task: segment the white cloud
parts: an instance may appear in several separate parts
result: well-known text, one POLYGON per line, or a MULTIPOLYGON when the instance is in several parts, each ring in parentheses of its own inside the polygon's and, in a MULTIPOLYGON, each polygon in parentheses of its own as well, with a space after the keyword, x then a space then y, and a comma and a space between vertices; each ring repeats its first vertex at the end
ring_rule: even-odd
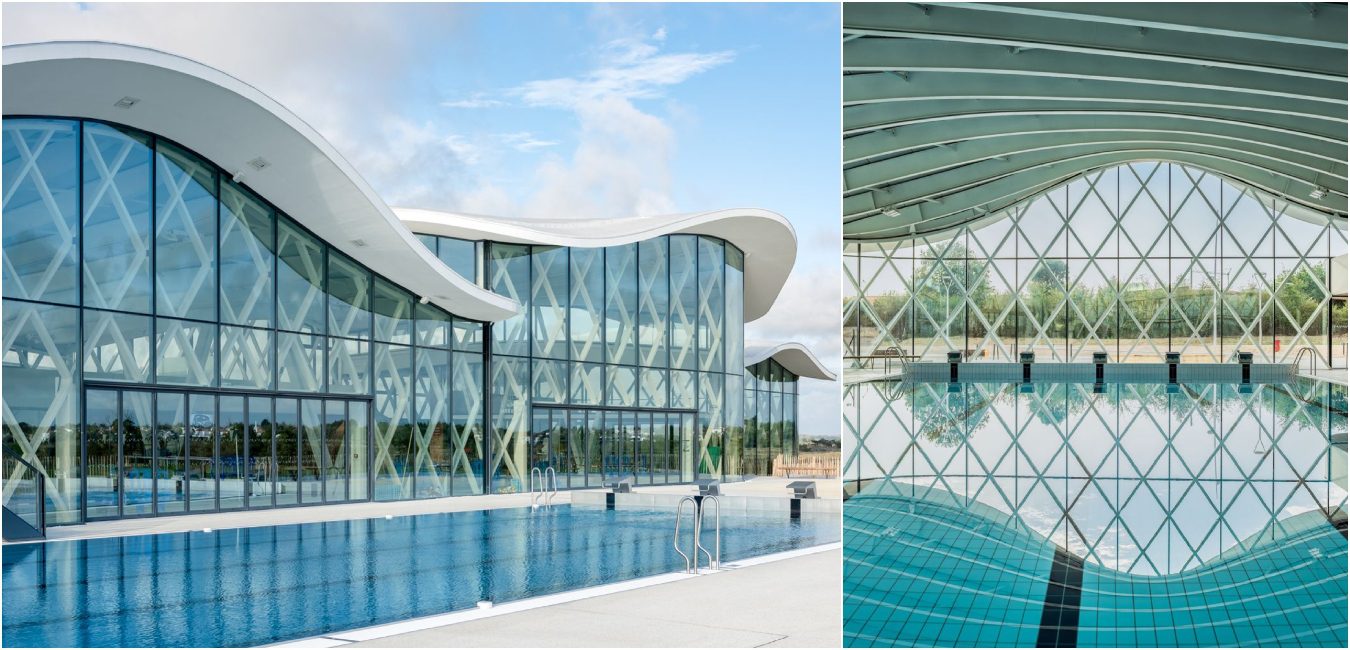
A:
POLYGON ((517 151, 528 152, 555 146, 560 144, 556 141, 542 140, 537 138, 530 132, 505 133, 500 137, 503 142, 517 151))
POLYGON ((474 109, 490 108, 506 106, 506 102, 501 100, 488 97, 485 93, 472 93, 468 98, 457 100, 445 101, 441 103, 441 106, 451 108, 474 109))

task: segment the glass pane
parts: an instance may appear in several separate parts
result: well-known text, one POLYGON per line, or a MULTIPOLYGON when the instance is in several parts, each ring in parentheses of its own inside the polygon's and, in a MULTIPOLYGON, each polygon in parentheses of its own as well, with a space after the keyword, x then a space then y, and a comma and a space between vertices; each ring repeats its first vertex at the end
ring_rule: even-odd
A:
POLYGON ((453 322, 453 335, 454 339, 453 346, 455 350, 478 352, 483 352, 484 329, 482 323, 455 318, 453 322))
POLYGON ((566 359, 568 352, 567 324, 569 270, 568 249, 561 247, 535 246, 532 250, 533 277, 531 295, 531 306, 533 310, 533 357, 566 359))
POLYGON ((740 250, 728 242, 725 247, 726 257, 726 268, 725 289, 726 303, 725 320, 726 362, 725 366, 726 372, 739 372, 744 366, 744 257, 740 250))
POLYGON ((607 379, 606 405, 631 407, 636 406, 636 385, 637 381, 635 368, 622 366, 608 366, 606 375, 607 379))
POLYGON ((118 478, 119 474, 118 463, 119 432, 118 409, 118 393, 114 391, 103 391, 91 390, 86 392, 85 417, 85 443, 87 511, 89 520, 115 517, 119 515, 118 478))
POLYGON ((252 194, 226 179, 222 184, 220 235, 221 291, 220 300, 221 320, 225 322, 256 327, 272 327, 274 295, 273 274, 274 258, 273 235, 274 219, 273 212, 252 194))
POLYGON ((689 235, 673 235, 669 237, 670 247, 670 364, 672 368, 696 369, 698 339, 697 334, 698 312, 697 237, 689 235))
POLYGON ((725 451, 725 421, 723 385, 723 375, 715 373, 699 373, 700 395, 699 414, 701 427, 700 436, 701 451, 698 471, 703 478, 722 478, 722 461, 725 451))
POLYGON ((563 361, 536 359, 533 364, 533 383, 534 387, 533 400, 535 404, 559 404, 566 403, 568 395, 568 364, 563 361))
POLYGON ((151 307, 151 188, 152 154, 147 136, 109 125, 87 122, 84 126, 83 171, 84 230, 83 255, 84 274, 83 301, 85 306, 148 313, 151 307))
POLYGON ((490 289, 494 292, 510 298, 520 303, 522 310, 520 314, 495 324, 493 328, 496 354, 528 356, 530 352, 530 329, 529 324, 530 304, 529 287, 530 270, 529 247, 494 243, 491 247, 490 289))
POLYGON ((603 390, 604 386, 602 382, 603 364, 579 363, 573 363, 571 381, 571 403, 581 405, 600 405, 603 400, 603 390))
POLYGON ((150 383, 151 327, 151 317, 91 310, 84 310, 84 376, 86 380, 150 383))
POLYGON ((415 353, 416 374, 414 382, 416 414, 415 466, 416 470, 415 488, 418 497, 449 496, 448 474, 454 450, 453 439, 450 433, 450 352, 432 348, 416 348, 415 353))
POLYGON ((571 443, 576 439, 569 425, 567 410, 552 410, 550 434, 552 449, 552 465, 556 473, 557 487, 563 490, 571 485, 570 480, 575 461, 571 457, 571 443))
POLYGON ((156 454, 156 511, 160 514, 182 513, 185 508, 185 459, 187 448, 186 396, 180 393, 160 393, 155 396, 155 425, 158 448, 156 454))
POLYGON ((606 305, 605 316, 606 359, 610 364, 637 364, 637 276, 636 245, 630 244, 605 248, 606 305))
POLYGON ((215 385, 216 365, 216 325, 162 318, 157 318, 156 323, 156 344, 157 350, 156 371, 158 383, 208 387, 215 385))
POLYGON ((278 216, 277 231, 277 292, 278 328, 300 332, 323 334, 325 330, 325 299, 324 244, 306 232, 288 218, 278 216))
POLYGON ((438 257, 455 272, 473 283, 477 283, 479 279, 477 271, 478 265, 478 254, 476 242, 448 237, 437 237, 439 249, 438 257))
POLYGON ((276 459, 275 463, 277 475, 275 503, 279 506, 297 504, 300 484, 299 439, 300 426, 298 401, 294 399, 283 399, 279 398, 275 401, 276 443, 276 459))
POLYGON ((453 453, 451 473, 452 477, 451 494, 456 495, 481 494, 483 489, 484 456, 483 449, 483 405, 484 390, 482 357, 476 353, 455 351, 453 355, 452 392, 453 453))
POLYGON ((31 119, 4 119, 3 124, 3 249, 5 258, 2 294, 7 297, 73 304, 78 300, 78 207, 79 194, 78 123, 71 121, 31 119))
POLYGON ((672 370, 670 374, 671 380, 671 390, 670 407, 680 409, 697 409, 696 390, 696 373, 688 371, 672 370))
POLYGON ((248 462, 249 468, 247 472, 248 488, 247 505, 251 508, 264 508, 273 506, 274 480, 277 472, 276 459, 273 450, 273 441, 274 421, 272 413, 272 399, 263 397, 248 397, 248 462))
POLYGON ((413 296, 402 289, 382 279, 376 279, 373 308, 375 315, 375 335, 377 340, 402 344, 412 344, 413 312, 413 296))
POLYGON ((602 411, 594 410, 586 410, 585 426, 586 470, 587 474, 586 485, 590 487, 598 487, 603 485, 603 418, 602 411))
POLYGON ((278 346, 278 390, 312 393, 322 391, 324 383, 324 353, 325 337, 303 334, 294 334, 282 332, 277 334, 278 346))
POLYGON ((230 395, 222 395, 218 398, 220 435, 218 472, 219 476, 219 504, 221 510, 238 509, 244 506, 246 488, 245 483, 247 467, 246 448, 247 443, 244 407, 245 397, 230 395))
POLYGON ((216 173, 213 165, 165 142, 157 144, 155 261, 157 308, 159 316, 215 321, 217 316, 216 303, 217 293, 216 278, 217 224, 216 173))
POLYGON ((570 305, 569 310, 571 359, 578 361, 603 362, 602 328, 603 315, 601 311, 604 297, 603 249, 572 248, 570 252, 570 305))
POLYGON ((272 381, 272 331, 223 325, 220 329, 221 335, 221 383, 222 387, 262 390, 270 390, 272 381))
POLYGON ((375 474, 374 499, 379 500, 393 500, 410 498, 412 494, 411 470, 412 466, 412 436, 410 414, 412 391, 411 381, 413 372, 410 347, 378 343, 374 347, 374 448, 375 474))
POLYGON ((348 443, 348 422, 345 410, 345 401, 329 400, 324 403, 325 439, 323 468, 325 501, 330 502, 347 501, 348 479, 351 472, 350 463, 351 450, 348 443))
POLYGON ((301 399, 300 404, 300 502, 306 504, 317 504, 323 502, 322 466, 324 462, 325 448, 324 424, 322 414, 323 401, 315 399, 301 399))
POLYGON ((723 469, 726 476, 735 477, 749 473, 743 466, 744 444, 743 375, 726 375, 724 407, 726 415, 724 424, 725 442, 723 469))
MULTIPOLYGON (((47 476, 47 523, 72 523, 80 519, 80 414, 78 410, 77 359, 80 352, 80 317, 76 308, 34 304, 16 300, 4 300, 4 445, 7 450, 22 450, 23 458, 47 476)), ((12 492, 33 479, 27 472, 16 472, 5 478, 5 489, 12 492)))
POLYGON ((370 395, 369 364, 371 360, 369 356, 370 342, 363 340, 328 338, 328 391, 332 393, 358 395, 370 395))
POLYGON ((492 360, 492 403, 494 410, 492 420, 492 447, 493 451, 492 482, 494 493, 517 493, 528 489, 528 462, 525 456, 525 438, 529 433, 529 389, 530 367, 528 360, 494 356, 492 360))
POLYGON ((347 403, 348 407, 347 439, 351 450, 351 469, 349 487, 349 497, 353 500, 369 500, 368 464, 370 460, 369 455, 369 410, 366 402, 351 401, 347 403))
POLYGON ((119 488, 123 498, 123 516, 143 515, 152 514, 154 489, 153 460, 154 441, 153 437, 152 396, 149 392, 127 391, 122 394, 122 468, 119 488))
POLYGON ((641 375, 639 397, 639 406, 646 408, 665 408, 667 403, 667 383, 666 379, 668 370, 644 369, 640 371, 641 375))
POLYGON ((215 453, 216 435, 215 396, 190 394, 188 428, 189 436, 188 483, 189 510, 193 512, 212 511, 216 509, 216 465, 215 453))
POLYGON ((371 331, 371 274, 357 263, 330 249, 328 260, 328 325, 329 335, 369 339, 371 331))
POLYGON ((415 309, 416 319, 416 345, 424 347, 448 348, 451 344, 451 316, 443 310, 432 305, 426 304, 418 304, 415 309))
POLYGON ((698 330, 699 335, 700 369, 704 371, 723 372, 723 360, 725 321, 724 247, 720 240, 700 236, 698 246, 699 308, 698 330))
POLYGON ((669 296, 668 238, 662 237, 639 242, 639 303, 638 308, 639 364, 650 367, 667 367, 669 296))

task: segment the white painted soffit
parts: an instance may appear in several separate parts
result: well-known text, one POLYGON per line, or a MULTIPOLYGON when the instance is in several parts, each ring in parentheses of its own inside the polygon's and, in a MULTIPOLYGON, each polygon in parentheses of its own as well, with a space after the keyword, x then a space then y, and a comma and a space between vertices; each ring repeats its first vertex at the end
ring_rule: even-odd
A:
POLYGON ((243 183, 332 245, 379 274, 458 316, 483 321, 497 321, 514 315, 520 308, 513 300, 485 290, 452 271, 421 244, 336 149, 304 121, 259 90, 216 69, 182 57, 147 48, 103 42, 50 42, 4 46, 3 111, 6 116, 30 115, 97 119, 126 125, 168 138, 198 153, 231 174, 242 172, 243 183), (129 108, 114 107, 124 96, 139 100, 129 108), (260 158, 269 163, 262 170, 254 169, 249 162, 260 158))
POLYGON ((836 375, 823 366, 817 357, 810 352, 804 345, 793 342, 789 342, 773 347, 762 347, 748 348, 745 352, 745 363, 747 367, 771 358, 788 370, 801 377, 831 381, 836 380, 836 375))
POLYGON ((791 224, 776 212, 755 208, 729 209, 684 214, 614 219, 514 219, 480 216, 421 209, 393 208, 408 228, 418 233, 511 243, 591 248, 625 244, 670 234, 699 234, 720 238, 733 244, 745 254, 744 318, 746 322, 754 321, 767 313, 778 297, 795 263, 797 240, 791 224))

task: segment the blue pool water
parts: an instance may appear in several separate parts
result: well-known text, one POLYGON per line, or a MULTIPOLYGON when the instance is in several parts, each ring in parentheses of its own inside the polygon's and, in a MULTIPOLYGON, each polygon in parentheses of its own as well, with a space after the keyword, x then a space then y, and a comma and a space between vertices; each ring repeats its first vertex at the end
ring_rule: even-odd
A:
MULTIPOLYGON (((510 509, 311 524, 16 545, 3 548, 3 642, 6 647, 69 646, 251 646, 474 607, 479 600, 503 602, 684 569, 683 561, 671 548, 673 511, 560 506, 543 510, 510 509)), ((793 522, 782 517, 722 517, 722 558, 727 561, 839 541, 839 517, 808 517, 793 522)))
POLYGON ((850 387, 844 403, 852 438, 844 445, 850 497, 844 505, 844 640, 850 647, 1214 647, 1345 647, 1347 642, 1346 395, 1344 387, 1309 381, 1249 386, 1218 384, 980 384, 879 383, 850 387))

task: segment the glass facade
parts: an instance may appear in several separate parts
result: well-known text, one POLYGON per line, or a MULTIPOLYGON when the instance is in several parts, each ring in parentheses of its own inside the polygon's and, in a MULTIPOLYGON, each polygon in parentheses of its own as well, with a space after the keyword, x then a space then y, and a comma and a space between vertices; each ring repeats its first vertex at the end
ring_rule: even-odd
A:
POLYGON ((1346 367, 1346 298, 1330 295, 1331 259, 1347 252, 1346 224, 1262 196, 1205 171, 1173 163, 1141 162, 1088 172, 984 220, 952 231, 885 243, 846 243, 845 270, 853 289, 845 301, 844 354, 859 361, 875 356, 903 356, 943 362, 948 351, 962 351, 970 360, 1015 361, 1020 351, 1034 351, 1038 361, 1089 362, 1094 352, 1106 352, 1114 362, 1162 362, 1166 352, 1179 352, 1185 362, 1230 362, 1238 351, 1253 352, 1257 362, 1289 363, 1306 346, 1324 367, 1346 367))
POLYGON ((530 470, 554 467, 563 486, 597 486, 614 479, 633 478, 638 484, 688 481, 696 477, 720 477, 754 473, 744 461, 744 254, 719 238, 676 234, 602 249, 478 242, 421 234, 418 239, 454 268, 481 269, 479 277, 489 289, 518 301, 524 308, 520 315, 491 325, 489 464, 492 490, 501 494, 529 490, 530 470))
MULTIPOLYGON (((22 457, 46 476, 48 524, 108 518, 483 492, 483 325, 417 304, 412 295, 349 259, 195 153, 154 135, 92 120, 15 118, 3 122, 4 206, 4 453, 22 457)), ((31 479, 17 470, 3 479, 6 485, 31 479)))
POLYGON ((795 457, 799 443, 797 397, 797 377, 772 358, 748 366, 744 375, 743 432, 729 440, 728 464, 734 469, 739 468, 735 473, 749 475, 773 475, 777 463, 795 457))

